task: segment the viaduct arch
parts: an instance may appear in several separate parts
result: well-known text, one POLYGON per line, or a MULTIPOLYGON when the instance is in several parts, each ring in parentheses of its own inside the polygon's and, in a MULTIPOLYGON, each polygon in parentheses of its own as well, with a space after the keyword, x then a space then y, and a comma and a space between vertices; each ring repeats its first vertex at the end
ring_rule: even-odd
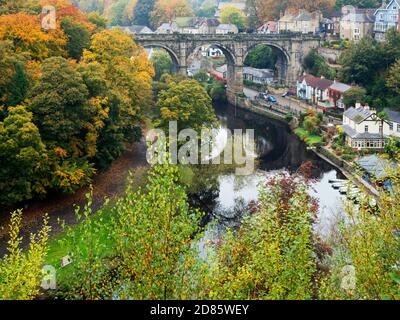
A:
POLYGON ((225 35, 207 34, 187 34, 175 33, 173 34, 142 34, 136 35, 135 41, 144 47, 159 47, 165 49, 170 55, 174 63, 176 71, 186 74, 188 65, 188 57, 198 48, 202 46, 209 45, 216 47, 222 50, 227 60, 228 67, 227 76, 227 92, 228 98, 231 103, 235 103, 237 95, 243 94, 243 69, 246 56, 258 45, 267 45, 273 49, 277 54, 278 60, 277 66, 278 76, 282 83, 289 85, 296 83, 297 77, 301 75, 303 59, 311 49, 319 47, 320 43, 319 36, 300 34, 230 34, 225 35))

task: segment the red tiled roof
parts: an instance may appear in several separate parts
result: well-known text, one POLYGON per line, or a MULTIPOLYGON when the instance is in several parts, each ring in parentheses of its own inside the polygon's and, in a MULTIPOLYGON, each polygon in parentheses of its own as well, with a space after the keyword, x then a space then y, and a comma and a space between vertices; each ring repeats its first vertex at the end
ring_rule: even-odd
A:
POLYGON ((298 78, 299 82, 301 82, 304 80, 306 81, 307 85, 312 86, 310 87, 317 88, 323 90, 325 90, 329 88, 334 82, 331 80, 324 78, 316 77, 312 75, 307 74, 300 77, 298 78))

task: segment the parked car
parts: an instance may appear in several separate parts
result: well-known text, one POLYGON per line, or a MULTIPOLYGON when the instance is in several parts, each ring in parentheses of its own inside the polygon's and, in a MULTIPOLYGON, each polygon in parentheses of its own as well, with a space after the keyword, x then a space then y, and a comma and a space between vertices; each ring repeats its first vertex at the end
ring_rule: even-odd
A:
POLYGON ((269 101, 268 99, 269 95, 266 93, 259 93, 258 98, 258 99, 262 100, 269 101))
POLYGON ((277 103, 277 101, 276 97, 275 97, 272 95, 268 95, 267 101, 271 102, 272 103, 277 103))

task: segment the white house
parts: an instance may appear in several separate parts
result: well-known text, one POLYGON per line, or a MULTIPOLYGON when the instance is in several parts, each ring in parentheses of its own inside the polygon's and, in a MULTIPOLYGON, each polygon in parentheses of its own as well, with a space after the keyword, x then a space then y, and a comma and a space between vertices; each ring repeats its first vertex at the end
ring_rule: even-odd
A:
POLYGON ((119 29, 127 33, 136 34, 150 34, 154 33, 151 29, 146 26, 137 25, 134 25, 130 26, 113 26, 108 28, 111 29, 119 29))
POLYGON ((329 88, 334 82, 328 79, 321 77, 316 77, 310 74, 306 74, 298 78, 297 83, 297 96, 301 99, 306 100, 312 103, 317 103, 320 101, 329 101, 329 88))
POLYGON ((239 31, 236 25, 230 24, 220 24, 216 29, 216 34, 237 34, 239 31))
POLYGON ((380 149, 384 147, 385 143, 385 138, 390 135, 390 127, 388 122, 378 117, 378 116, 375 110, 371 109, 367 106, 360 106, 359 104, 355 107, 351 107, 343 113, 343 122, 342 127, 346 135, 346 143, 351 147, 355 149, 380 149))
POLYGON ((390 28, 394 28, 399 29, 399 23, 400 1, 398 0, 391 0, 387 5, 384 0, 381 7, 376 10, 374 14, 375 16, 374 32, 376 40, 381 41, 385 40, 386 33, 390 28))
POLYGON ((224 55, 221 49, 215 47, 209 46, 204 46, 202 47, 201 48, 201 53, 203 57, 223 57, 224 55))
POLYGON ((389 133, 391 135, 400 138, 400 112, 395 111, 388 109, 386 109, 384 110, 388 117, 389 133))

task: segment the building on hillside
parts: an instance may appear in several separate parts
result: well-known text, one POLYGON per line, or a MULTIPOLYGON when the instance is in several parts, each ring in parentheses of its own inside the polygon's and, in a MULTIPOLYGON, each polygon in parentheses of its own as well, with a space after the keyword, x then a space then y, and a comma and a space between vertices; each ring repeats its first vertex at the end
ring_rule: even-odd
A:
POLYGON ((356 163, 364 172, 363 179, 369 182, 378 180, 380 182, 377 184, 385 186, 389 191, 392 185, 391 179, 392 173, 395 173, 399 169, 399 164, 389 160, 382 158, 375 154, 367 155, 356 161, 356 163))
POLYGON ((340 38, 349 40, 354 41, 358 41, 364 37, 373 35, 373 30, 375 18, 373 9, 360 9, 350 5, 342 7, 342 17, 340 21, 340 38))
POLYGON ((226 7, 234 7, 238 9, 247 15, 247 11, 246 0, 241 0, 243 1, 237 0, 231 0, 233 1, 225 2, 219 2, 218 7, 215 14, 215 18, 220 19, 221 17, 221 11, 226 7))
POLYGON ((227 77, 228 69, 227 64, 225 64, 221 66, 216 68, 214 71, 211 71, 209 72, 211 76, 218 80, 222 81, 226 81, 227 77))
POLYGON ((336 108, 345 109, 346 106, 344 105, 343 100, 343 95, 344 93, 352 88, 351 86, 334 80, 333 84, 329 87, 328 92, 329 100, 330 104, 334 106, 336 108))
POLYGON ((136 34, 150 34, 154 33, 151 29, 146 26, 137 25, 134 25, 130 26, 113 26, 108 29, 119 29, 127 33, 136 34))
POLYGON ((328 36, 334 36, 334 24, 333 20, 327 18, 323 18, 320 23, 320 32, 324 33, 328 36))
POLYGON ((306 100, 310 103, 314 104, 318 104, 318 102, 325 102, 329 100, 329 90, 330 86, 334 83, 333 81, 322 77, 316 77, 310 74, 306 74, 298 78, 297 83, 297 96, 301 99, 306 100))
POLYGON ((232 24, 220 24, 216 29, 216 34, 225 34, 223 35, 230 34, 237 34, 239 31, 237 26, 232 24))
POLYGON ((351 147, 355 149, 382 149, 385 144, 385 138, 390 135, 389 123, 378 116, 375 110, 372 109, 367 106, 362 106, 358 105, 350 108, 343 113, 343 122, 342 127, 346 135, 346 143, 351 147))
POLYGON ((384 0, 380 8, 377 9, 374 14, 375 15, 374 34, 376 40, 381 41, 385 40, 386 33, 390 28, 394 28, 400 31, 400 26, 399 22, 400 16, 400 0, 391 0, 387 5, 384 0))
POLYGON ((270 69, 260 69, 249 67, 244 67, 243 72, 243 76, 244 80, 250 81, 257 84, 264 84, 262 85, 271 84, 274 80, 274 71, 270 69))
POLYGON ((193 34, 215 34, 215 32, 220 23, 217 19, 211 18, 213 19, 194 17, 176 17, 172 22, 168 23, 163 23, 156 31, 156 33, 173 33, 178 32, 176 33, 193 34))
POLYGON ((262 34, 277 34, 278 32, 278 23, 274 21, 268 21, 268 22, 264 24, 257 29, 257 33, 262 34))
POLYGON ((175 24, 171 23, 163 23, 156 29, 155 33, 160 34, 171 34, 173 33, 178 32, 177 26, 175 24))
POLYGON ((333 23, 333 36, 338 37, 340 36, 340 23, 342 15, 342 11, 341 9, 337 9, 330 17, 330 19, 333 23))
POLYGON ((278 32, 281 33, 290 32, 307 34, 312 33, 314 34, 319 32, 320 28, 320 24, 323 17, 321 11, 316 11, 311 13, 303 9, 298 10, 294 9, 287 9, 284 14, 278 21, 278 32))
POLYGON ((396 111, 387 108, 383 110, 387 115, 388 116, 389 132, 390 135, 395 137, 400 138, 400 112, 396 111))
POLYGON ((203 46, 201 49, 201 53, 203 57, 210 57, 212 58, 223 57, 224 55, 223 51, 221 49, 211 46, 203 46))

